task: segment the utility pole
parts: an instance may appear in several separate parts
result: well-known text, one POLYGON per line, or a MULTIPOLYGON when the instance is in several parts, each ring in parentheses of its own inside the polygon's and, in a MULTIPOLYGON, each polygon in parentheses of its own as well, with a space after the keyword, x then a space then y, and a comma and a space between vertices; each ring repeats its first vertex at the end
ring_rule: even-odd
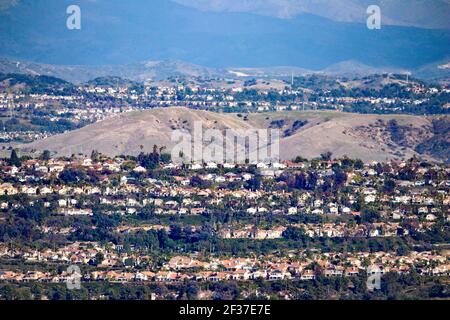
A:
POLYGON ((305 105, 309 102, 309 98, 307 93, 305 93, 305 100, 303 104, 303 111, 305 111, 305 105))
MULTIPOLYGON (((8 97, 7 95, 6 100, 7 105, 6 107, 7 111, 6 112, 6 116, 8 112, 8 110, 10 107, 9 95, 8 97)), ((5 121, 2 121, 3 129, 4 132, 6 132, 6 130, 5 121)))
POLYGON ((8 96, 8 106, 10 119, 14 118, 13 117, 14 101, 14 95, 10 94, 8 96))
POLYGON ((120 110, 120 113, 122 113, 122 111, 119 101, 119 81, 120 80, 116 79, 116 100, 117 98, 116 103, 117 103, 116 108, 117 106, 120 110))

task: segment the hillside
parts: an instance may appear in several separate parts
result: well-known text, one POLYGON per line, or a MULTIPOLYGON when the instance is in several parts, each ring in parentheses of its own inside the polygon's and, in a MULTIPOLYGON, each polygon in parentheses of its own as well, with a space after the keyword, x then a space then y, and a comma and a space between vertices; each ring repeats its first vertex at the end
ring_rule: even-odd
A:
POLYGON ((376 74, 391 73, 395 73, 400 74, 408 71, 400 69, 392 68, 378 68, 363 64, 357 61, 345 61, 334 64, 322 70, 322 73, 329 75, 337 75, 344 76, 342 75, 358 76, 362 76, 376 74))
POLYGON ((179 3, 201 9, 216 12, 249 12, 262 15, 271 16, 288 19, 296 16, 302 13, 310 13, 325 17, 336 21, 355 22, 363 23, 368 4, 379 4, 383 9, 383 23, 391 25, 413 26, 427 28, 450 28, 448 17, 449 13, 449 2, 445 0, 435 0, 431 1, 415 0, 378 1, 356 0, 285 0, 281 1, 265 0, 253 1, 231 0, 224 1, 218 0, 173 0, 179 3))
MULTIPOLYGON (((280 146, 281 158, 292 159, 299 155, 310 158, 317 157, 329 150, 336 157, 347 156, 369 161, 383 161, 387 159, 406 159, 415 155, 427 158, 448 161, 448 155, 421 147, 417 149, 424 154, 418 154, 415 150, 418 146, 431 139, 442 139, 442 133, 437 132, 432 118, 409 116, 400 116, 362 115, 332 112, 302 112, 266 113, 243 115, 223 114, 180 108, 168 108, 130 113, 106 120, 74 131, 22 146, 26 151, 35 150, 40 151, 48 149, 62 155, 81 153, 89 154, 94 149, 109 155, 128 154, 137 154, 143 151, 151 151, 154 144, 168 146, 168 152, 172 148, 171 133, 174 129, 192 130, 195 121, 202 121, 204 128, 232 129, 259 128, 280 128, 282 135, 280 146)), ((446 123, 449 118, 443 118, 446 123)))
POLYGON ((68 155, 80 153, 89 154, 94 149, 106 154, 114 155, 121 154, 137 154, 143 151, 151 151, 154 145, 165 146, 169 149, 174 146, 171 140, 172 131, 176 129, 192 130, 195 121, 201 121, 204 128, 212 128, 223 129, 227 128, 242 129, 251 127, 239 119, 230 116, 203 111, 198 111, 182 108, 170 108, 166 109, 156 109, 148 111, 134 112, 106 120, 75 131, 52 137, 36 142, 25 148, 43 150, 47 149, 56 152, 61 155, 68 155))
POLYGON ((9 74, 23 74, 39 76, 50 76, 59 78, 74 83, 85 83, 100 78, 118 77, 134 81, 143 82, 147 80, 160 80, 175 76, 180 77, 214 77, 226 75, 231 76, 226 70, 208 68, 180 61, 172 61, 168 60, 156 61, 146 61, 128 64, 116 65, 71 65, 45 64, 25 61, 5 58, 0 58, 0 73, 9 74))
POLYGON ((75 92, 76 88, 72 84, 61 79, 49 76, 41 75, 17 74, 6 74, 0 73, 0 92, 4 92, 11 93, 19 91, 23 93, 33 94, 40 93, 48 93, 60 95, 69 94, 75 92))
MULTIPOLYGON (((298 155, 308 158, 317 157, 326 152, 331 151, 334 157, 341 157, 346 155, 353 158, 359 158, 365 161, 384 161, 388 159, 407 159, 415 155, 424 157, 431 158, 425 151, 421 156, 415 150, 416 146, 434 135, 430 118, 423 117, 396 115, 397 116, 366 115, 331 112, 290 112, 286 113, 266 115, 262 114, 249 115, 249 122, 258 127, 276 125, 283 133, 280 150, 282 159, 291 159, 298 155)), ((444 157, 439 160, 449 160, 444 157)))

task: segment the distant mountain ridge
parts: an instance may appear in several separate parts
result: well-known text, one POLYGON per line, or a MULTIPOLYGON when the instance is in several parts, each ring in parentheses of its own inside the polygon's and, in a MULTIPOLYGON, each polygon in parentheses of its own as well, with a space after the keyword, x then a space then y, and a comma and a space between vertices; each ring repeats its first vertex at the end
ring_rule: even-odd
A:
POLYGON ((335 0, 255 0, 173 0, 181 4, 203 10, 217 12, 247 12, 282 18, 292 18, 303 13, 309 13, 314 14, 334 20, 344 22, 358 22, 363 23, 367 17, 366 10, 369 5, 379 5, 383 15, 383 23, 390 25, 413 26, 423 28, 450 28, 450 2, 446 0, 335 0))
POLYGON ((213 68, 209 68, 179 61, 150 61, 121 65, 105 65, 99 66, 77 65, 54 65, 14 60, 6 58, 0 58, 0 73, 6 74, 11 73, 37 75, 45 75, 57 77, 73 83, 84 83, 97 78, 112 77, 118 77, 132 81, 143 82, 150 80, 160 80, 175 76, 194 77, 213 77, 224 76, 227 71, 213 68))
MULTIPOLYGON (((444 59, 449 53, 450 29, 435 30, 383 25, 382 30, 369 30, 364 22, 339 22, 317 14, 313 11, 306 11, 289 19, 244 12, 212 12, 189 7, 167 0, 113 0, 79 1, 82 11, 82 30, 67 30, 66 25, 66 7, 74 2, 67 0, 44 0, 38 1, 18 1, 16 5, 0 12, 0 56, 55 65, 132 65, 138 61, 184 61, 208 68, 264 68, 278 66, 290 66, 310 70, 321 70, 342 61, 354 60, 366 65, 405 69, 413 69, 444 59)), ((342 6, 341 12, 347 10, 342 6)))
POLYGON ((331 75, 338 75, 363 76, 372 74, 393 73, 401 74, 403 73, 410 72, 409 70, 397 68, 386 68, 374 67, 366 65, 354 60, 344 61, 330 66, 321 71, 324 73, 331 75))
POLYGON ((14 60, 0 57, 0 73, 10 74, 44 75, 62 79, 74 83, 85 83, 98 78, 118 77, 122 79, 138 82, 164 80, 171 77, 228 78, 232 79, 247 78, 289 78, 293 76, 301 76, 314 73, 335 76, 365 76, 373 74, 392 73, 403 74, 408 73, 417 78, 425 80, 448 79, 449 75, 445 60, 421 67, 415 70, 411 70, 396 68, 378 68, 365 65, 357 61, 346 61, 332 65, 322 70, 314 71, 296 67, 285 66, 261 68, 210 68, 180 61, 150 61, 124 65, 84 66, 75 66, 53 65, 14 60))

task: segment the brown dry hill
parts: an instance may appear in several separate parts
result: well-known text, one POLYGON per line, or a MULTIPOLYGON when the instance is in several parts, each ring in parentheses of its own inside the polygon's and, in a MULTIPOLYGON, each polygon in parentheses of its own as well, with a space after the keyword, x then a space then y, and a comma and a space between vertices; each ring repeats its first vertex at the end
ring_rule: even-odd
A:
POLYGON ((417 145, 433 135, 431 119, 426 117, 422 117, 403 115, 369 115, 332 112, 286 112, 282 113, 262 114, 249 115, 249 122, 256 126, 280 127, 283 137, 280 144, 280 151, 282 159, 291 159, 299 155, 308 158, 315 158, 328 151, 332 152, 335 157, 341 157, 346 155, 353 158, 359 158, 365 161, 383 161, 387 159, 406 159, 415 155, 431 160, 430 156, 417 154, 414 150, 417 145))
POLYGON ((81 153, 88 154, 95 150, 108 155, 136 155, 142 151, 147 152, 153 150, 153 145, 164 146, 170 150, 174 145, 171 140, 173 130, 180 129, 191 131, 196 121, 200 121, 205 129, 246 129, 252 127, 234 116, 183 108, 159 108, 145 111, 131 112, 96 123, 74 131, 55 136, 24 146, 27 150, 49 150, 55 152, 59 155, 68 155, 81 153))
POLYGON ((89 154, 93 149, 109 155, 130 154, 135 155, 143 151, 150 152, 154 145, 165 146, 170 150, 174 145, 171 141, 171 134, 174 129, 192 130, 195 121, 201 121, 204 128, 230 129, 267 128, 277 128, 281 130, 280 152, 283 159, 292 159, 299 155, 309 158, 317 157, 329 150, 336 157, 347 156, 368 161, 383 161, 387 159, 406 159, 415 155, 423 158, 434 159, 429 155, 420 155, 414 151, 417 145, 433 137, 432 118, 416 116, 398 115, 368 115, 320 111, 306 112, 259 113, 244 115, 215 113, 184 108, 164 108, 128 113, 74 131, 22 146, 24 149, 40 151, 48 149, 60 155, 69 155, 79 153, 89 154))

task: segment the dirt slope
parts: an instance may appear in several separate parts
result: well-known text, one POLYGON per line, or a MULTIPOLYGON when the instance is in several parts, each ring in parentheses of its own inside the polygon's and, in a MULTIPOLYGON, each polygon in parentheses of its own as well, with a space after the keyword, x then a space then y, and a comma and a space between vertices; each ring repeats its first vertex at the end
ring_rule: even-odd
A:
MULTIPOLYGON (((244 115, 214 113, 183 108, 164 108, 125 114, 86 127, 79 130, 56 136, 24 146, 25 149, 40 151, 47 149, 56 152, 60 155, 69 155, 79 153, 89 154, 94 149, 109 155, 128 154, 137 154, 142 151, 150 152, 153 145, 166 146, 169 152, 174 145, 171 141, 171 134, 174 129, 192 130, 195 121, 201 121, 204 128, 214 128, 221 129, 278 128, 281 132, 280 152, 282 159, 292 159, 299 155, 309 158, 317 157, 330 150, 336 158, 345 155, 367 161, 383 161, 387 159, 406 159, 418 154, 414 151, 417 145, 433 137, 432 119, 427 117, 388 115, 367 115, 331 112, 297 112, 263 113, 244 115)), ((429 156, 421 156, 429 159, 429 156)))

